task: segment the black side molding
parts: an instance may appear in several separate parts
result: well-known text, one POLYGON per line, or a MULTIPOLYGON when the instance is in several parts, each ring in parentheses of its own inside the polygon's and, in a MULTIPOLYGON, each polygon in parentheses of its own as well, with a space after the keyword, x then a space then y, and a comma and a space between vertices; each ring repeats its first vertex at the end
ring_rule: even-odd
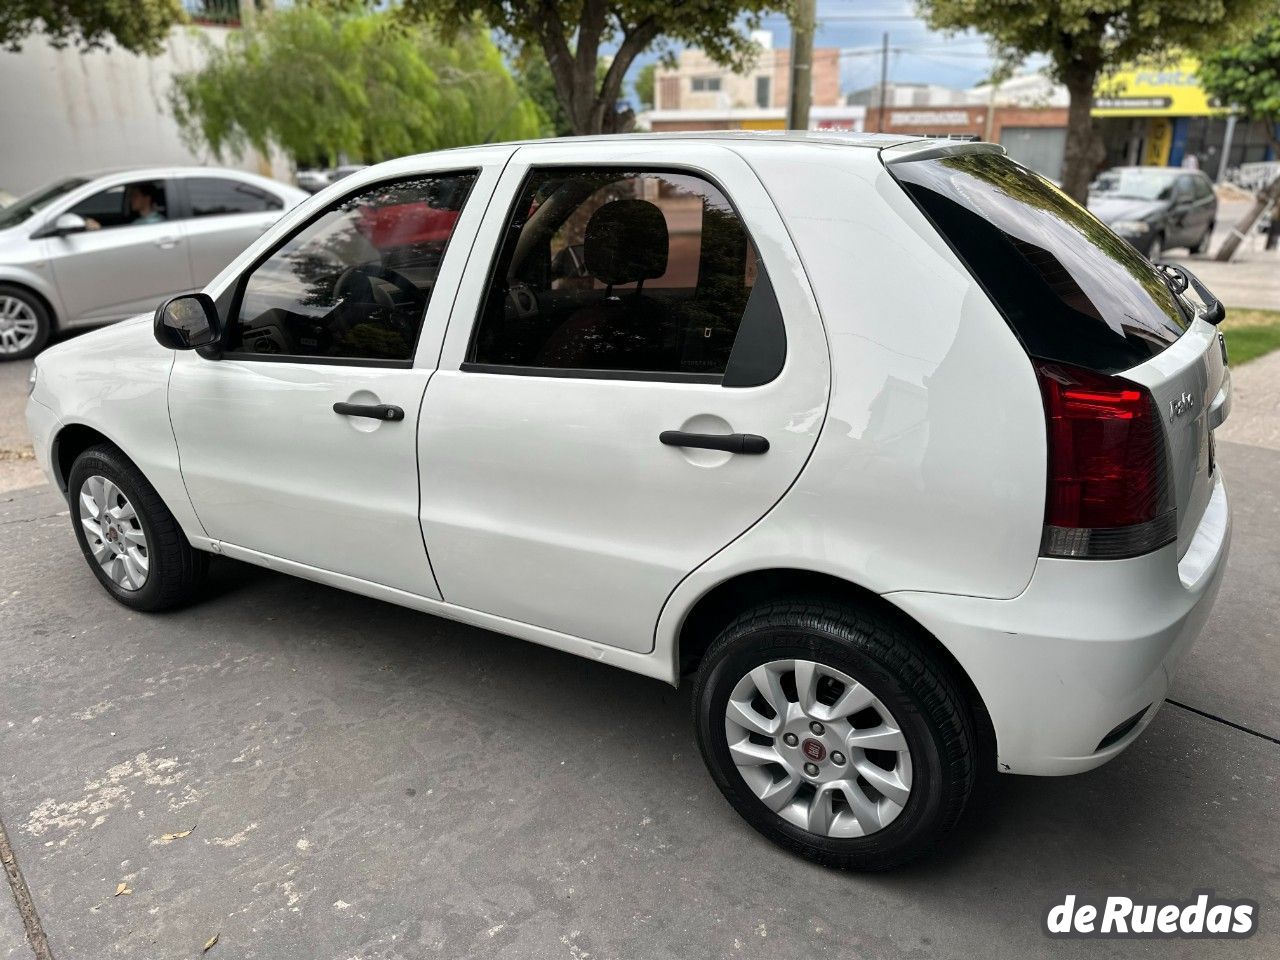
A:
POLYGON ((765 437, 752 434, 703 434, 672 430, 661 432, 659 439, 663 445, 718 450, 741 454, 763 454, 769 450, 769 442, 765 437))

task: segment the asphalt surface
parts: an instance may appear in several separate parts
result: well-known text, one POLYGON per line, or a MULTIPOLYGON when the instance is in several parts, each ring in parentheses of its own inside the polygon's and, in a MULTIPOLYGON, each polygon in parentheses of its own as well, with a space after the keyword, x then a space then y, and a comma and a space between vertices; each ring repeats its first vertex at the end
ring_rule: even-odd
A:
MULTIPOLYGON (((1280 630, 1280 452, 1224 442, 1219 450, 1235 505, 1236 538, 1222 595, 1170 696, 1201 713, 1168 704, 1135 746, 1100 771, 1065 779, 1002 777, 955 841, 910 868, 885 876, 840 874, 797 860, 759 838, 727 807, 704 771, 692 736, 687 692, 574 657, 248 566, 219 562, 206 600, 182 612, 132 615, 106 597, 77 553, 64 503, 46 487, 1 495, 0 660, 6 667, 0 718, 0 810, 56 958, 192 958, 217 933, 210 957, 327 960, 406 958, 985 957, 1268 957, 1280 956, 1280 766, 1277 635, 1280 630), (1259 901, 1261 932, 1245 941, 1048 941, 1040 931, 1043 912, 1067 892, 1182 898, 1202 888, 1259 901)), ((0 958, 25 957, 9 898, 0 899, 0 958)))

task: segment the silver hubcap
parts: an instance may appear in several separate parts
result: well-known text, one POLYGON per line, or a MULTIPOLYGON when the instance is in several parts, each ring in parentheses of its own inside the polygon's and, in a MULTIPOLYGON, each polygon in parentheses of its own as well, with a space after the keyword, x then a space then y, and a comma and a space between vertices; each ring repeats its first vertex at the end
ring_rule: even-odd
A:
POLYGON ((744 782, 764 804, 788 822, 822 836, 842 838, 866 836, 886 827, 901 813, 909 798, 912 782, 912 762, 906 739, 890 711, 865 687, 841 671, 807 660, 778 660, 757 667, 736 683, 726 707, 725 727, 730 753, 744 782))
POLYGON ((112 581, 125 590, 136 591, 145 584, 148 574, 148 549, 145 533, 131 503, 113 482, 101 476, 95 475, 86 479, 80 488, 79 501, 80 521, 85 531, 87 541, 94 558, 112 581))
POLYGON ((38 331, 38 321, 32 308, 25 302, 12 296, 0 295, 0 354, 10 354, 19 352, 31 346, 35 341, 38 331))

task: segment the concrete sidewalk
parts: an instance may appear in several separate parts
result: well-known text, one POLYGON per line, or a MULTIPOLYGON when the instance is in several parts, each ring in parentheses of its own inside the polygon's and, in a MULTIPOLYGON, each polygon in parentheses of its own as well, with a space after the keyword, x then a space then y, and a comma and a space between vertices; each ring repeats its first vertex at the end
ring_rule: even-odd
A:
POLYGON ((595 663, 248 566, 220 562, 206 602, 168 615, 130 615, 104 595, 76 551, 64 502, 46 487, 0 497, 0 528, 9 543, 0 608, 0 661, 6 665, 0 741, 0 807, 58 960, 193 957, 215 932, 221 938, 208 957, 314 960, 393 958, 829 958, 1275 958, 1280 952, 1280 744, 1280 623, 1280 505, 1276 484, 1280 452, 1226 443, 1219 446, 1236 510, 1236 538, 1222 595, 1170 696, 1197 712, 1168 704, 1139 742, 1111 765, 1065 779, 1003 778, 954 843, 907 870, 880 877, 834 873, 790 857, 753 834, 726 805, 704 771, 692 736, 687 693, 595 663), (1068 891, 1180 897, 1205 887, 1260 902, 1261 931, 1248 941, 1048 941, 1039 928, 1045 909, 1068 891))

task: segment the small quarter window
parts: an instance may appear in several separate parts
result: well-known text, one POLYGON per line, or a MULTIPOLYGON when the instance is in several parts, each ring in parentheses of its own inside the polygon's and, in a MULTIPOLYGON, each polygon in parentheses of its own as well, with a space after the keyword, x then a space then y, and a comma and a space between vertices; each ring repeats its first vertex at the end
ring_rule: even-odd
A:
POLYGON ((429 176, 377 185, 336 203, 308 223, 247 276, 227 346, 230 354, 385 361, 410 361, 443 255, 476 176, 472 173, 429 176))
POLYGON ((722 192, 706 179, 690 173, 571 168, 533 171, 519 195, 491 279, 468 360, 481 366, 569 371, 666 375, 670 378, 693 375, 717 381, 726 372, 745 315, 761 314, 763 325, 776 325, 777 335, 762 339, 777 348, 782 321, 745 225, 722 192))

